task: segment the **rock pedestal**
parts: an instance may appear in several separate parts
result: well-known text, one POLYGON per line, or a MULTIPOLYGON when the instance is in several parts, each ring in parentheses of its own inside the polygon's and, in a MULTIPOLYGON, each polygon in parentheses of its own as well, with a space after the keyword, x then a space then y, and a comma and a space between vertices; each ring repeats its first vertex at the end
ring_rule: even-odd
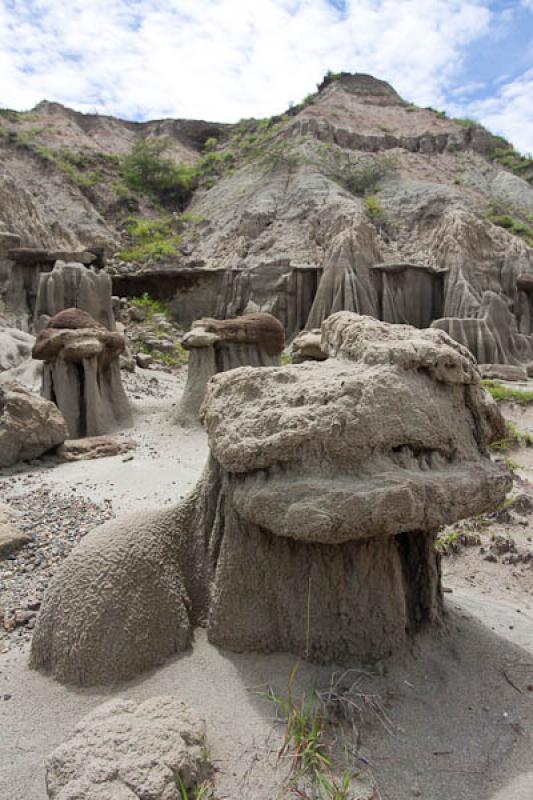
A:
POLYGON ((511 483, 508 473, 490 461, 486 445, 504 436, 505 424, 495 403, 481 388, 479 373, 472 355, 442 332, 388 324, 343 311, 330 317, 322 326, 322 346, 329 358, 281 368, 243 368, 214 376, 209 383, 202 414, 209 438, 210 459, 193 493, 174 509, 112 521, 85 537, 55 575, 45 597, 33 639, 31 664, 52 671, 58 678, 80 684, 96 684, 131 677, 190 645, 193 625, 205 624, 211 642, 235 651, 289 651, 318 662, 349 662, 384 658, 409 643, 418 632, 439 623, 443 614, 439 561, 433 542, 437 530, 444 525, 500 506, 511 483))
POLYGON ((270 314, 256 313, 228 320, 205 319, 195 322, 191 330, 182 340, 182 344, 189 352, 189 359, 187 380, 183 395, 174 416, 175 421, 184 426, 197 423, 208 380, 214 374, 244 366, 275 366, 280 364, 280 357, 284 344, 284 330, 280 322, 270 314))
POLYGON ((131 413, 120 375, 119 357, 126 347, 123 334, 109 331, 86 313, 74 307, 60 312, 50 319, 47 326, 39 335, 33 349, 33 358, 44 361, 42 395, 57 404, 66 421, 71 439, 108 433, 131 424, 131 413))

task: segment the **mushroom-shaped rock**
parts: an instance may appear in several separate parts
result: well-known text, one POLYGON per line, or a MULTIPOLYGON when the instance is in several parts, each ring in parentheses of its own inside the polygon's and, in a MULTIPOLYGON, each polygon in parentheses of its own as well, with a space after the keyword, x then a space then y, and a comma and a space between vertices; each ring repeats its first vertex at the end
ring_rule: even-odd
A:
POLYGON ((71 308, 61 311, 49 320, 47 327, 40 332, 33 349, 33 358, 44 361, 42 395, 55 402, 65 417, 71 439, 103 434, 131 424, 131 416, 128 401, 121 381, 119 358, 125 347, 125 340, 122 334, 108 330, 85 312, 77 308, 71 308))
POLYGON ((282 324, 271 314, 259 312, 227 320, 203 319, 196 321, 189 332, 183 337, 182 344, 189 352, 188 372, 186 386, 174 417, 176 422, 184 425, 197 423, 208 379, 216 373, 244 366, 274 366, 279 365, 284 343, 284 330, 282 324))
POLYGON ((209 437, 210 456, 204 475, 191 495, 174 510, 111 522, 83 539, 56 574, 45 598, 33 640, 32 663, 72 682, 93 683, 128 677, 187 645, 192 626, 202 620, 213 643, 233 650, 290 651, 320 662, 383 658, 410 640, 419 629, 441 620, 442 604, 438 556, 433 545, 438 527, 499 506, 511 484, 507 473, 488 459, 487 444, 504 436, 505 425, 495 402, 483 391, 473 356, 443 332, 391 325, 342 311, 324 322, 321 341, 328 360, 275 368, 243 368, 214 376, 208 385, 202 413, 209 437))
POLYGON ((8 467, 20 461, 36 458, 51 449, 63 443, 67 435, 67 431, 64 419, 55 405, 47 400, 34 394, 21 385, 12 382, 0 385, 0 467, 8 467))

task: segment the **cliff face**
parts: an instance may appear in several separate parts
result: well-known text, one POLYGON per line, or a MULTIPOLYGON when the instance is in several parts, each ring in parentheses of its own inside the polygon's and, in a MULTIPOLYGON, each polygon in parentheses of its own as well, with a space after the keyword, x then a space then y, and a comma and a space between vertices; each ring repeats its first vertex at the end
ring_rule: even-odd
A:
MULTIPOLYGON (((179 292, 174 301, 176 315, 189 323, 184 305, 221 317, 257 310, 271 311, 284 322, 289 337, 304 327, 318 326, 330 312, 346 308, 390 321, 445 327, 484 361, 524 362, 533 359, 533 293, 525 275, 533 273, 531 164, 520 162, 515 175, 509 145, 469 120, 451 120, 435 110, 417 108, 403 101, 390 86, 369 76, 343 75, 325 80, 317 93, 282 117, 227 126, 170 120, 139 124, 82 115, 52 104, 42 104, 26 119, 1 123, 18 129, 19 142, 4 134, 0 151, 0 178, 10 200, 0 211, 2 225, 23 235, 26 244, 56 246, 102 243, 112 250, 119 245, 124 201, 116 197, 117 155, 128 152, 138 137, 164 135, 171 141, 171 156, 176 162, 205 163, 201 151, 208 137, 219 139, 208 157, 218 165, 216 175, 200 181, 189 206, 178 257, 142 265, 110 264, 117 277, 127 272, 130 288, 138 270, 138 287, 155 265, 160 274, 179 274, 187 289, 187 304, 179 292), (41 164, 38 153, 20 147, 20 136, 28 126, 38 127, 47 147, 65 147, 92 155, 103 178, 92 186, 77 186, 50 161, 41 164)), ((128 200, 137 216, 158 214, 149 200, 140 196, 128 200)), ((155 273, 150 287, 158 287, 155 273)))

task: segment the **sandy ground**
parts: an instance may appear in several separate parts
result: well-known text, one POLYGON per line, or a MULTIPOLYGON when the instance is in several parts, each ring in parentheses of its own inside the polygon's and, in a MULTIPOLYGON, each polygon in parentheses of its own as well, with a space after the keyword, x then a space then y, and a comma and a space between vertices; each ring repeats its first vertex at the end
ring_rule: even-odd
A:
MULTIPOLYGON (((446 596, 446 626, 418 641, 414 649, 376 666, 350 665, 361 681, 360 743, 355 750, 348 741, 349 761, 354 778, 352 800, 524 800, 533 799, 533 594, 529 593, 527 578, 512 582, 511 565, 483 561, 476 546, 444 560, 445 584, 454 591, 446 596), (472 582, 470 558, 484 576, 472 582), (386 714, 386 726, 371 700, 386 714)), ((215 794, 217 800, 271 800, 294 797, 284 786, 286 764, 275 759, 282 731, 274 722, 272 705, 257 693, 269 686, 286 695, 287 679, 296 659, 289 654, 267 656, 224 652, 210 645, 202 631, 197 631, 194 648, 155 671, 125 685, 102 689, 82 690, 65 687, 27 668, 28 643, 0 652, 0 800, 45 800, 44 762, 48 754, 69 735, 75 723, 94 706, 115 695, 140 699, 159 694, 177 694, 205 716, 216 775, 215 794)), ((47 467, 46 463, 0 477, 0 495, 32 492, 30 487, 47 486, 58 492, 74 491, 96 502, 111 501, 115 513, 174 502, 193 486, 203 467, 208 447, 202 430, 184 432, 169 423, 168 412, 180 388, 173 376, 148 372, 137 392, 133 377, 129 389, 137 405, 133 435, 140 444, 131 461, 123 456, 47 467), (145 392, 147 376, 158 378, 150 393, 145 392)), ((303 664, 298 674, 298 691, 327 688, 336 669, 303 664)))

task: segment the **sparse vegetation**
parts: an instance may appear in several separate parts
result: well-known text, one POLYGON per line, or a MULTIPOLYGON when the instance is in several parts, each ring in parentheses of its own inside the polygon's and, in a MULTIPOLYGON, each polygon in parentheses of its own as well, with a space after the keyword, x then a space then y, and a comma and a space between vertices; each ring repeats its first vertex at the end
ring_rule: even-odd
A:
POLYGON ((528 405, 533 404, 533 391, 529 390, 521 390, 505 386, 493 380, 483 380, 481 383, 484 389, 490 393, 497 402, 509 401, 518 403, 524 405, 528 405))
POLYGON ((155 202, 159 202, 166 206, 183 208, 190 198, 195 184, 196 172, 195 168, 185 164, 179 164, 164 154, 168 151, 170 143, 168 139, 163 137, 155 139, 141 139, 134 146, 130 154, 122 158, 120 165, 120 173, 126 184, 130 189, 148 196, 155 202))
POLYGON ((166 257, 176 257, 179 253, 178 249, 182 238, 175 231, 172 217, 160 217, 158 218, 131 219, 127 226, 127 231, 131 241, 131 246, 120 251, 120 258, 126 261, 144 261, 151 260, 158 261, 166 257))
POLYGON ((529 433, 520 431, 515 424, 507 420, 506 423, 506 435, 504 439, 492 443, 489 447, 493 450, 508 450, 524 446, 527 447, 533 446, 533 436, 529 433))
POLYGON ((458 124, 464 127, 468 128, 473 127, 479 124, 475 120, 468 118, 454 118, 453 121, 458 124))
POLYGON ((533 184, 533 158, 521 154, 511 145, 502 141, 502 146, 496 147, 490 157, 494 161, 506 168, 515 174, 533 184))
POLYGON ((330 687, 324 692, 315 691, 303 692, 298 699, 295 694, 294 685, 299 668, 298 662, 289 673, 287 698, 275 694, 271 689, 260 694, 275 706, 278 718, 286 728, 277 759, 290 761, 290 769, 286 790, 303 800, 356 800, 356 796, 351 789, 352 779, 357 771, 350 767, 350 755, 345 741, 342 762, 339 761, 339 736, 347 732, 351 740, 351 747, 356 749, 360 738, 359 725, 367 713, 378 719, 388 733, 393 733, 393 726, 383 708, 379 696, 363 692, 359 685, 365 674, 353 669, 357 676, 350 686, 346 686, 346 679, 351 669, 341 675, 332 674, 330 687))
POLYGON ((369 219, 375 224, 384 223, 386 219, 384 210, 377 195, 367 195, 364 200, 366 213, 369 219))
POLYGON ((455 529, 440 531, 436 538, 435 545, 437 551, 443 555, 448 555, 459 552, 464 547, 473 546, 482 544, 479 534, 455 529))
POLYGON ((147 311, 147 319, 151 320, 155 314, 161 314, 168 318, 169 314, 167 307, 164 303, 151 297, 148 293, 145 293, 141 296, 131 298, 130 303, 134 306, 145 308, 147 311))
POLYGON ((355 161, 351 154, 331 145, 321 145, 321 153, 325 162, 325 167, 333 178, 353 194, 357 196, 363 196, 373 192, 381 180, 387 175, 393 173, 397 166, 397 162, 394 156, 387 154, 355 161))
POLYGON ((426 110, 433 112, 437 117, 443 119, 447 118, 447 115, 445 111, 438 110, 434 108, 429 106, 430 107, 426 107, 426 110))
POLYGON ((533 247, 533 227, 520 219, 513 215, 513 211, 507 207, 492 205, 486 211, 486 216, 489 221, 498 226, 504 228, 513 234, 523 239, 528 245, 533 247))

